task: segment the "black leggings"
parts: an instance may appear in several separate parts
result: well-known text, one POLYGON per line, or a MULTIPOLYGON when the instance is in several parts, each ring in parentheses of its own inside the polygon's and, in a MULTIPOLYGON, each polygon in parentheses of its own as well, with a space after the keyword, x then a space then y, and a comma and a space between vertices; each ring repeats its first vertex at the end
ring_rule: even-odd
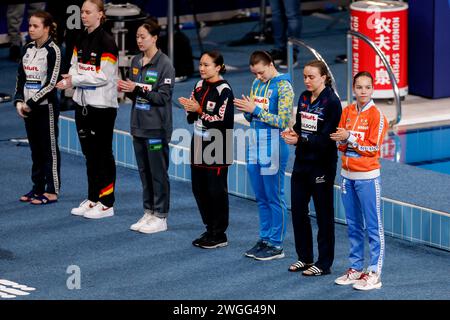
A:
POLYGON ((314 263, 313 250, 313 238, 308 206, 311 198, 312 197, 316 214, 316 219, 318 227, 317 241, 319 254, 316 266, 324 270, 328 270, 332 265, 334 258, 334 247, 335 243, 334 228, 334 217, 333 188, 336 170, 336 167, 324 168, 317 166, 309 166, 299 171, 293 171, 291 179, 291 195, 292 217, 296 250, 299 259, 305 263, 314 263))

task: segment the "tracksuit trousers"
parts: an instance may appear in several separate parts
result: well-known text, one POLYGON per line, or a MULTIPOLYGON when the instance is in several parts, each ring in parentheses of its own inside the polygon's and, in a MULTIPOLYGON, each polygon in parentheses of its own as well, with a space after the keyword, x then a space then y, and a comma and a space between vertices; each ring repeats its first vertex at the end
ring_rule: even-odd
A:
POLYGON ((112 207, 115 200, 114 192, 116 175, 116 170, 112 147, 114 125, 117 113, 117 108, 97 108, 89 105, 84 107, 77 105, 75 112, 75 120, 82 151, 86 160, 88 184, 88 200, 95 202, 100 201, 105 207, 112 207))
POLYGON ((334 234, 334 217, 333 188, 336 171, 336 166, 328 168, 311 165, 306 165, 299 170, 292 173, 291 182, 291 198, 292 220, 294 232, 296 250, 299 260, 305 263, 314 263, 313 248, 313 239, 311 223, 309 215, 309 203, 312 196, 313 200, 318 228, 317 238, 319 255, 315 265, 322 270, 328 270, 332 266, 334 258, 335 237, 334 234))
POLYGON ((381 211, 381 193, 380 176, 374 179, 358 180, 351 180, 343 177, 341 188, 342 199, 346 214, 346 218, 348 226, 348 235, 350 242, 350 252, 349 256, 350 264, 350 268, 360 271, 364 269, 364 253, 365 231, 367 231, 369 242, 369 251, 370 259, 368 271, 373 271, 381 274, 383 264, 385 248, 384 241, 384 232, 381 211))
POLYGON ((284 193, 284 184, 285 172, 289 155, 289 150, 287 144, 281 139, 277 138, 273 144, 271 140, 258 139, 258 144, 250 144, 248 154, 247 169, 258 206, 260 229, 259 235, 260 239, 274 246, 282 246, 286 234, 288 214, 284 193), (271 160, 266 163, 263 161, 265 156, 271 160))
POLYGON ((195 198, 204 224, 208 233, 215 237, 222 237, 225 233, 228 227, 229 219, 229 205, 227 180, 228 174, 228 167, 222 167, 218 168, 210 167, 202 167, 191 165, 191 170, 192 190, 195 198))
POLYGON ((167 218, 169 210, 170 196, 170 186, 168 173, 169 163, 169 147, 168 142, 163 139, 142 138, 134 136, 133 141, 134 150, 143 189, 143 203, 144 211, 150 211, 156 216, 160 218, 167 218))
POLYGON ((32 161, 32 172, 31 177, 33 184, 33 192, 36 194, 42 194, 45 192, 55 194, 59 194, 60 182, 60 154, 58 146, 58 126, 59 110, 52 104, 47 105, 41 105, 33 109, 24 120, 28 139, 31 151, 32 161))

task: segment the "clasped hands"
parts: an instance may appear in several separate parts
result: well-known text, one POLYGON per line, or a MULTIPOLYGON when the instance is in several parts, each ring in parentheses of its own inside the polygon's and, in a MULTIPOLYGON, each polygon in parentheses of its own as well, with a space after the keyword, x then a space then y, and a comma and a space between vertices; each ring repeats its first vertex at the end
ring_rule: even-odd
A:
POLYGON ((191 112, 197 112, 201 109, 200 105, 194 97, 188 98, 183 97, 179 97, 178 99, 179 103, 183 106, 186 111, 191 112))
POLYGON ((237 110, 244 112, 251 113, 253 113, 256 107, 256 105, 252 99, 248 96, 242 95, 242 99, 235 98, 233 102, 237 110))
POLYGON ((330 136, 330 138, 334 141, 338 142, 339 141, 344 141, 348 139, 350 135, 350 132, 343 128, 338 127, 335 133, 331 133, 330 136))

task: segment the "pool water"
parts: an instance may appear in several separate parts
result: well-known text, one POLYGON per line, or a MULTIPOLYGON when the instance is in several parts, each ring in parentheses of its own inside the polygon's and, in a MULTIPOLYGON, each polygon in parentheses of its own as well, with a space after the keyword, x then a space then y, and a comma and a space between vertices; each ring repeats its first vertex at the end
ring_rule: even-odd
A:
POLYGON ((450 174, 450 126, 432 127, 431 128, 400 131, 396 133, 390 132, 384 141, 381 154, 383 158, 442 173, 450 174))

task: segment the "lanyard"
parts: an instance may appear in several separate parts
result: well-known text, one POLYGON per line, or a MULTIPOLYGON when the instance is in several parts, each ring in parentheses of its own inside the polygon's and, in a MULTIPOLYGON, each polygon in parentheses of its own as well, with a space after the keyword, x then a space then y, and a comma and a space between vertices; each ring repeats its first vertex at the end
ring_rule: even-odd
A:
MULTIPOLYGON (((267 84, 264 90, 264 94, 263 97, 266 98, 269 86, 270 86, 270 83, 272 79, 270 79, 267 83, 267 84)), ((258 92, 258 90, 260 87, 262 82, 260 81, 258 84, 258 86, 255 91, 258 92)), ((260 94, 261 94, 262 89, 261 87, 260 94)))

